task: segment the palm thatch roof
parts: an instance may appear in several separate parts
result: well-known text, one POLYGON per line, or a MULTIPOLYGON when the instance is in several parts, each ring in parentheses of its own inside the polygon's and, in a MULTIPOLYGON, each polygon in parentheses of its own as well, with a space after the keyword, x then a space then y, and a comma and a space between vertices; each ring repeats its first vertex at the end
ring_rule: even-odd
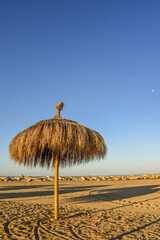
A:
POLYGON ((84 162, 88 162, 93 159, 99 159, 104 157, 106 153, 106 146, 103 138, 100 134, 95 131, 91 129, 81 125, 76 122, 69 120, 61 119, 60 115, 60 111, 63 107, 63 103, 60 103, 57 107, 56 105, 57 113, 53 119, 45 120, 39 122, 16 135, 11 142, 9 146, 9 152, 11 159, 18 163, 34 167, 38 165, 42 167, 46 166, 50 167, 51 164, 54 168, 54 158, 58 156, 60 167, 70 166, 84 162))

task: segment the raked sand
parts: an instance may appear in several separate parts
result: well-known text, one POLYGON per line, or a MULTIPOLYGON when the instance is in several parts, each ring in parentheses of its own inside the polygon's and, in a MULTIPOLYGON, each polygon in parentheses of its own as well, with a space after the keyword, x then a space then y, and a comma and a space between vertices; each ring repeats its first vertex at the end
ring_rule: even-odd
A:
POLYGON ((111 181, 85 181, 81 182, 63 181, 59 181, 59 197, 60 205, 58 222, 54 220, 54 182, 0 182, 0 239, 17 239, 28 240, 33 239, 37 240, 64 239, 81 239, 85 240, 89 239, 94 240, 99 239, 145 239, 152 240, 160 239, 160 179, 149 179, 145 180, 111 181))

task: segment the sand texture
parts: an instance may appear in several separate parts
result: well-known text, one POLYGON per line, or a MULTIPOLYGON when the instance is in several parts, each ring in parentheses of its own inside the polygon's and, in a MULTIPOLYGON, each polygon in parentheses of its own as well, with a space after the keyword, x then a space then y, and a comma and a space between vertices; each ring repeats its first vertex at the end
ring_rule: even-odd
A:
POLYGON ((112 181, 92 182, 88 181, 78 182, 68 182, 60 181, 59 187, 60 209, 59 214, 60 216, 58 221, 54 221, 54 182, 0 182, 0 239, 21 239, 25 240, 33 239, 38 240, 49 239, 81 239, 85 240, 90 239, 145 239, 152 240, 160 239, 160 179, 149 179, 145 180, 112 181))

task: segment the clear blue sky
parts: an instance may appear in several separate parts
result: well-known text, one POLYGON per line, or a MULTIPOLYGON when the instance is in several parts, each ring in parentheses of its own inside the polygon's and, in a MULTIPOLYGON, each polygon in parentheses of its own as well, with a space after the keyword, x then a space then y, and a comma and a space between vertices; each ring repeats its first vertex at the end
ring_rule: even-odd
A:
POLYGON ((99 132, 104 138, 108 148, 108 153, 105 159, 100 161, 93 161, 89 164, 77 166, 67 169, 60 170, 60 175, 105 175, 151 173, 160 172, 160 13, 160 0, 136 0, 132 1, 124 0, 45 0, 7 0, 0 0, 0 106, 1 112, 0 123, 0 175, 54 175, 53 170, 37 168, 30 169, 19 166, 9 159, 8 148, 9 144, 13 137, 21 131, 41 120, 52 118, 55 114, 54 104, 64 101, 65 106, 61 117, 74 120, 99 132))

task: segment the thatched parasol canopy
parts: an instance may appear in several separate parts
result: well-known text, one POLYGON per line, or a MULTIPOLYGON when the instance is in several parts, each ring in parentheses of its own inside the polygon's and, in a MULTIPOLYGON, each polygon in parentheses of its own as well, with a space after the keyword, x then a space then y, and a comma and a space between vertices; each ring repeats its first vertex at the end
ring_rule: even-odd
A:
POLYGON ((56 105, 57 112, 54 118, 52 119, 40 121, 34 125, 21 132, 15 136, 10 144, 9 148, 9 152, 11 159, 18 163, 34 167, 38 165, 42 167, 50 167, 51 164, 54 168, 54 162, 55 156, 58 156, 60 167, 71 166, 84 162, 88 162, 95 158, 99 159, 104 157, 106 153, 106 148, 104 140, 100 134, 93 130, 89 128, 83 126, 73 121, 60 118, 60 111, 63 106, 62 101, 57 107, 56 105))

